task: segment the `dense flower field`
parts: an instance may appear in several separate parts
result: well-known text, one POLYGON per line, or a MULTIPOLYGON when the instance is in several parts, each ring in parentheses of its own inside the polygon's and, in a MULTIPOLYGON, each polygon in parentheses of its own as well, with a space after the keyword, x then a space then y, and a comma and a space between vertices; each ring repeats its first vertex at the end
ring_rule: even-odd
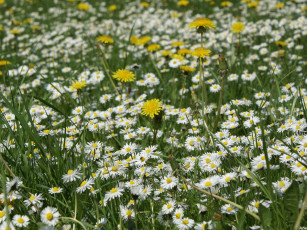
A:
POLYGON ((307 110, 307 42, 306 1, 247 0, 237 1, 202 0, 158 1, 33 0, 0 0, 0 170, 1 174, 0 205, 0 229, 98 229, 303 229, 307 224, 305 211, 307 204, 307 110))

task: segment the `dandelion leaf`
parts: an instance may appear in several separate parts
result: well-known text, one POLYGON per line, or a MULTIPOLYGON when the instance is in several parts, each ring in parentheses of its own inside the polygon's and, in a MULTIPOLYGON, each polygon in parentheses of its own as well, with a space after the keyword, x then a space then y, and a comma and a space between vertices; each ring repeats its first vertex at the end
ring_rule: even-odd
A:
POLYGON ((293 225, 295 222, 299 213, 299 186, 297 182, 295 181, 293 181, 291 185, 286 191, 284 195, 284 199, 283 200, 286 213, 289 224, 293 225))
POLYGON ((271 213, 270 209, 265 207, 264 205, 260 204, 259 209, 259 217, 260 215, 261 224, 265 230, 267 229, 271 229, 272 216, 271 213))

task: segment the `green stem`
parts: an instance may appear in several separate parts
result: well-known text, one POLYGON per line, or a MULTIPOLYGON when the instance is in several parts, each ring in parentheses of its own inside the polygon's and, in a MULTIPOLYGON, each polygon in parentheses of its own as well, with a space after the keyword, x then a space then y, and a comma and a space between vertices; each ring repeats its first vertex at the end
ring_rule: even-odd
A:
POLYGON ((103 52, 98 44, 96 44, 96 46, 100 52, 102 56, 101 61, 106 73, 107 73, 107 75, 112 85, 118 96, 120 96, 120 94, 117 89, 113 81, 111 76, 110 75, 108 70, 109 70, 106 65, 103 56, 104 58, 104 56, 103 52))
POLYGON ((301 222, 304 215, 304 212, 307 205, 307 193, 306 191, 303 203, 299 214, 294 227, 294 230, 298 230, 300 227, 301 222))
POLYGON ((222 102, 223 94, 225 79, 225 74, 223 74, 222 77, 222 84, 220 93, 219 98, 218 107, 217 109, 218 111, 216 119, 214 125, 213 133, 215 133, 216 132, 219 119, 221 110, 222 102))
POLYGON ((4 159, 3 158, 1 154, 0 153, 0 158, 3 163, 5 167, 15 179, 16 176, 15 175, 11 170, 4 159))
MULTIPOLYGON (((70 220, 79 224, 83 227, 82 228, 86 230, 86 228, 83 224, 83 223, 74 218, 68 217, 61 217, 59 218, 66 220, 64 219, 70 220)), ((74 225, 75 227, 75 224, 74 225)))
POLYGON ((183 78, 184 76, 183 88, 181 89, 183 89, 182 93, 180 97, 180 103, 179 107, 181 110, 183 95, 183 91, 185 90, 186 80, 186 76, 184 73, 183 78))
POLYGON ((135 230, 138 230, 138 226, 137 211, 137 203, 136 199, 134 205, 135 219, 135 230))
POLYGON ((4 196, 5 212, 6 220, 8 228, 9 230, 10 228, 10 222, 11 222, 10 220, 9 211, 7 198, 6 183, 6 177, 4 171, 2 176, 1 174, 2 178, 2 184, 4 196))
POLYGON ((160 79, 162 80, 162 78, 161 74, 156 65, 152 57, 151 56, 150 52, 148 55, 157 73, 160 79))
POLYGON ((259 216, 254 213, 249 211, 249 210, 244 209, 241 205, 238 205, 238 204, 226 199, 215 194, 213 194, 194 185, 188 181, 182 176, 181 176, 184 182, 192 187, 197 190, 205 194, 213 197, 231 205, 245 211, 247 213, 252 216, 257 220, 260 221, 260 220, 259 216))

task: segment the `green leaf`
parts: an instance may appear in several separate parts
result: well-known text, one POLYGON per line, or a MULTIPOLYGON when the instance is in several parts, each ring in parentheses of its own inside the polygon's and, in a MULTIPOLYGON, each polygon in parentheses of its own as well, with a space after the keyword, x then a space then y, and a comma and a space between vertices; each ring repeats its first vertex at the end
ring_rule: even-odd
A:
POLYGON ((285 208, 288 222, 292 225, 294 224, 296 220, 299 213, 299 186, 297 182, 295 181, 293 181, 290 187, 285 192, 283 201, 285 208))
POLYGON ((53 109, 59 113, 65 116, 65 113, 52 104, 45 100, 37 96, 33 96, 34 98, 38 100, 42 103, 53 109))
POLYGON ((271 229, 272 216, 271 213, 270 209, 265 207, 264 205, 260 204, 259 209, 259 214, 261 222, 261 224, 265 230, 267 229, 271 229))
POLYGON ((20 122, 22 126, 32 139, 38 147, 42 152, 45 156, 45 151, 41 144, 42 143, 38 134, 36 131, 32 132, 32 131, 25 119, 23 115, 19 113, 18 112, 14 107, 6 98, 2 93, 0 93, 0 97, 4 102, 6 105, 10 110, 16 117, 20 122))
POLYGON ((237 230, 247 229, 246 228, 245 222, 246 220, 246 213, 245 208, 244 210, 240 210, 238 213, 238 221, 237 230))

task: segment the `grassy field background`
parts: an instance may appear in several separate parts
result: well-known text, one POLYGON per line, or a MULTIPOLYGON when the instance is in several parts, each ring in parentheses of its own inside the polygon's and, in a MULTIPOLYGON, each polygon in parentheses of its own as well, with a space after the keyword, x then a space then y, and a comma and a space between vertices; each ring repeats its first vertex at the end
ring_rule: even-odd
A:
POLYGON ((0 0, 0 170, 1 174, 0 205, 0 229, 96 229, 303 229, 307 227, 305 210, 307 203, 307 141, 306 130, 307 80, 306 37, 307 33, 306 0, 284 1, 266 0, 218 1, 208 0, 154 1, 0 0))

